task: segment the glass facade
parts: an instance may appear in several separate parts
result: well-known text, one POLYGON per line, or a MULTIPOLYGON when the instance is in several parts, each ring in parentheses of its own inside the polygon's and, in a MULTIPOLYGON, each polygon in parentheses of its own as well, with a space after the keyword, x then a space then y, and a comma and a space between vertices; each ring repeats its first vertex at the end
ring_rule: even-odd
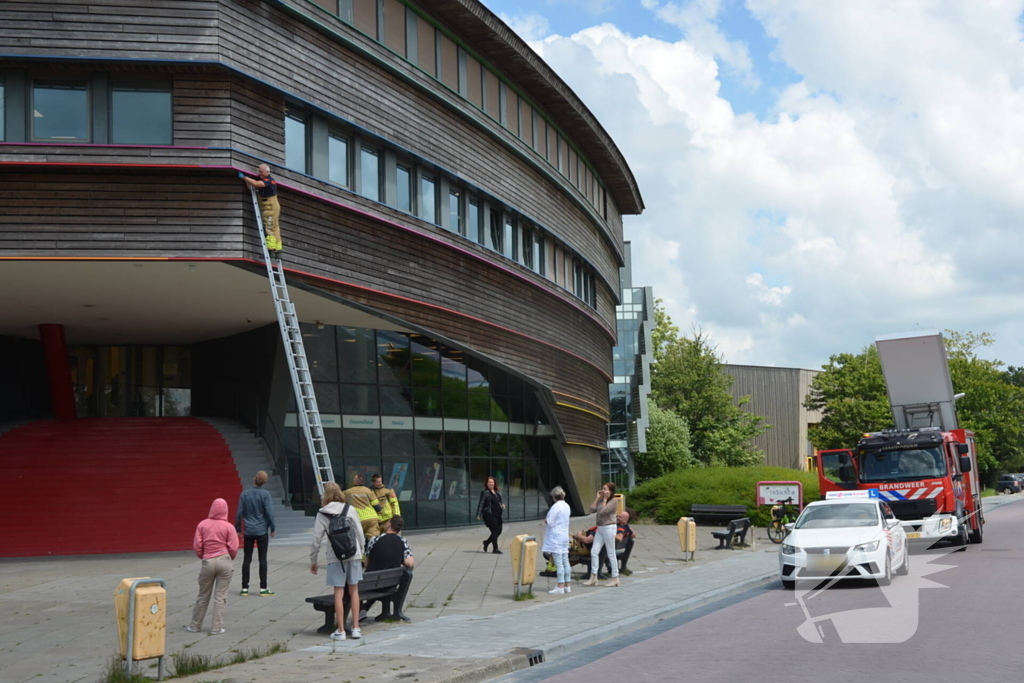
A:
POLYGON ((36 80, 33 85, 32 138, 38 140, 89 141, 89 101, 87 83, 83 81, 58 81, 36 80))
POLYGON ((78 417, 144 417, 187 416, 191 414, 191 349, 187 346, 80 346, 68 348, 78 417))
MULTIPOLYGON (((356 474, 382 474, 388 486, 397 492, 407 527, 434 527, 474 523, 477 502, 486 477, 495 475, 508 508, 507 521, 542 517, 548 506, 544 493, 563 480, 554 453, 554 431, 532 388, 521 379, 422 335, 390 331, 303 324, 302 330, 335 478, 346 489, 356 474)), ((315 505, 315 485, 292 401, 283 434, 291 472, 303 471, 304 477, 290 480, 292 503, 303 508, 315 505)))
POLYGON ((307 128, 305 118, 290 113, 285 116, 285 165, 290 169, 304 173, 307 173, 307 128))
POLYGON ((120 144, 169 145, 173 144, 172 121, 172 101, 170 84, 138 82, 114 82, 111 91, 111 141, 120 144))
POLYGON ((653 293, 650 287, 631 287, 630 247, 626 242, 626 266, 620 269, 620 305, 616 306, 617 344, 613 349, 613 382, 609 387, 610 410, 611 418, 607 426, 608 436, 607 450, 602 452, 602 474, 605 479, 614 481, 619 488, 631 488, 634 484, 632 459, 634 453, 646 452, 647 407, 646 403, 649 392, 649 368, 652 361, 650 338, 653 322, 653 293))

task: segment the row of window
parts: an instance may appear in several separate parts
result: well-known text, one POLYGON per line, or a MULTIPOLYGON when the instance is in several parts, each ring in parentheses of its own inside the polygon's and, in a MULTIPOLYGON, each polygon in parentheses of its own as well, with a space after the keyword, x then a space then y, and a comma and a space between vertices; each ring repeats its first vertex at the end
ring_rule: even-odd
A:
POLYGON ((107 74, 97 73, 88 78, 55 79, 45 78, 20 78, 0 79, 0 140, 6 140, 8 132, 17 127, 25 133, 18 138, 38 142, 46 141, 158 145, 169 145, 173 143, 171 85, 169 81, 109 79, 107 74))
POLYGON ((480 244, 559 284, 592 307, 596 307, 595 276, 590 266, 546 231, 491 198, 404 152, 363 136, 357 132, 291 108, 285 116, 285 165, 294 170, 321 178, 377 202, 383 203, 480 244))
POLYGON ((519 137, 569 181, 603 217, 607 219, 607 198, 605 189, 586 161, 548 119, 495 71, 482 63, 444 30, 436 27, 420 10, 408 5, 402 0, 309 0, 385 46, 469 101, 487 115, 519 137))

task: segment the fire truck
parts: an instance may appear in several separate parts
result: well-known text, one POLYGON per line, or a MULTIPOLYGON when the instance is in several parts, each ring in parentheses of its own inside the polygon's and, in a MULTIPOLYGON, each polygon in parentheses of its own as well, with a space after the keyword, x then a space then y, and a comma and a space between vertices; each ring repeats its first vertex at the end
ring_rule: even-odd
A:
POLYGON ((904 528, 908 541, 932 544, 944 540, 960 546, 982 542, 984 520, 981 504, 975 437, 972 431, 958 427, 955 403, 962 395, 954 394, 945 350, 941 333, 930 331, 880 336, 876 341, 896 429, 864 434, 855 448, 821 451, 816 457, 822 499, 831 491, 877 489, 879 498, 886 500, 904 528))

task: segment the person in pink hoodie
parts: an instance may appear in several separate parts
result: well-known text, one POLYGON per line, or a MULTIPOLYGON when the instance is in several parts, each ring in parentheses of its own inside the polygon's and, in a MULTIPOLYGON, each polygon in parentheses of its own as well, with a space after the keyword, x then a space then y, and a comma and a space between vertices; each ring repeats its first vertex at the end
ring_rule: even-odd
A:
POLYGON ((238 535, 233 525, 228 520, 228 505, 224 499, 218 498, 213 501, 208 518, 198 524, 194 539, 194 551, 202 561, 199 577, 199 593, 193 612, 191 624, 187 627, 187 631, 195 633, 200 631, 212 595, 214 595, 213 620, 210 633, 214 635, 224 633, 223 620, 226 599, 233 571, 233 561, 237 554, 239 547, 238 535))

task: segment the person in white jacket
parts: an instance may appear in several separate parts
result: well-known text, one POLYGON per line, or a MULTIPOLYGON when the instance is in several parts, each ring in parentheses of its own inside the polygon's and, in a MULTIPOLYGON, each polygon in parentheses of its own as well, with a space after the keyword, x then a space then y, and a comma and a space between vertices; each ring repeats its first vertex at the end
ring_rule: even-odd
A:
MULTIPOLYGON (((364 553, 365 539, 360 519, 354 507, 349 506, 347 513, 354 532, 357 545, 356 554, 349 560, 339 561, 330 542, 326 544, 327 571, 326 583, 334 589, 335 612, 338 624, 336 631, 330 635, 333 640, 346 640, 345 622, 344 593, 347 585, 350 596, 353 618, 351 637, 355 639, 362 638, 359 623, 360 609, 359 582, 362 578, 362 557, 364 553)), ((341 488, 335 482, 326 482, 324 486, 322 506, 316 517, 311 550, 311 573, 317 576, 319 551, 323 540, 326 536, 331 517, 341 514, 345 508, 346 500, 341 488)))
POLYGON ((568 556, 569 550, 569 539, 570 507, 565 501, 566 494, 562 486, 556 486, 551 492, 554 503, 549 510, 545 520, 547 527, 542 548, 542 553, 550 553, 556 568, 557 587, 549 591, 550 594, 565 594, 571 592, 571 576, 568 556))

